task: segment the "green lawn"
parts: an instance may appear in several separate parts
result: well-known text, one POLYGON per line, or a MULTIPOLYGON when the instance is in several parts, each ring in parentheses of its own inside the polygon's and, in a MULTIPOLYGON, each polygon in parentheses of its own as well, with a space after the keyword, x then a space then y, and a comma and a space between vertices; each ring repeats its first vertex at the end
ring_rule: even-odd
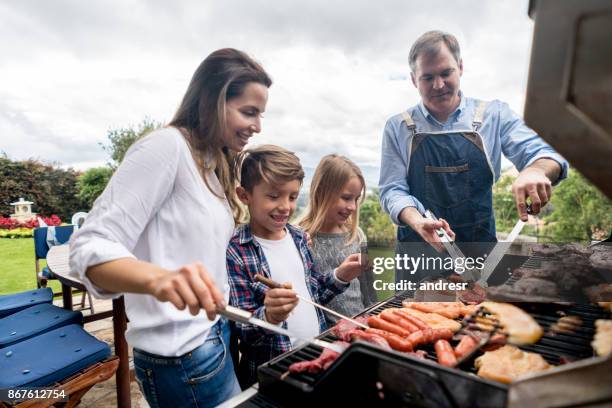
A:
MULTIPOLYGON (((0 295, 14 293, 34 289, 36 288, 34 246, 34 241, 30 238, 18 238, 12 239, 4 238, 0 240, 0 295)), ((57 293, 60 289, 60 284, 56 281, 51 281, 49 286, 57 293)), ((45 265, 44 259, 41 263, 41 267, 45 265)))

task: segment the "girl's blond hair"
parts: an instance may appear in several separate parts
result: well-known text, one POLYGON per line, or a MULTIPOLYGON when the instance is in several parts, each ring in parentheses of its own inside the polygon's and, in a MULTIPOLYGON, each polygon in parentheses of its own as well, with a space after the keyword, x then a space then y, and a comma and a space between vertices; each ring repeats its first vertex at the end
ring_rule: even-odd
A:
POLYGON ((351 215, 347 221, 350 233, 347 244, 356 240, 358 236, 359 216, 359 208, 365 197, 365 181, 361 171, 358 166, 346 157, 335 154, 331 154, 322 158, 315 171, 310 187, 309 203, 299 223, 310 235, 314 236, 321 230, 325 222, 325 218, 329 209, 334 203, 351 177, 358 177, 361 182, 362 187, 355 212, 351 215))

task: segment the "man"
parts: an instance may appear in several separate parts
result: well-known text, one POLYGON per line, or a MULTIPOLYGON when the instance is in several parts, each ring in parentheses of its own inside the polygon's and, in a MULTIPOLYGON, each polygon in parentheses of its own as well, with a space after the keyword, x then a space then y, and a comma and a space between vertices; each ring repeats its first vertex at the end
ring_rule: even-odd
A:
POLYGON ((421 103, 389 119, 386 124, 383 137, 380 181, 381 205, 398 226, 398 242, 428 242, 438 250, 443 249, 435 230, 443 228, 458 242, 496 242, 492 197, 492 185, 499 178, 502 152, 511 160, 520 172, 512 187, 519 216, 522 220, 527 221, 527 198, 531 201, 532 210, 535 215, 551 199, 551 185, 567 176, 568 163, 548 145, 532 130, 504 103, 497 100, 486 102, 464 96, 460 89, 460 79, 463 72, 463 63, 458 42, 453 35, 438 31, 431 31, 422 35, 412 46, 409 56, 412 81, 422 98, 421 103), (424 217, 425 210, 430 210, 441 219, 435 222, 424 217))

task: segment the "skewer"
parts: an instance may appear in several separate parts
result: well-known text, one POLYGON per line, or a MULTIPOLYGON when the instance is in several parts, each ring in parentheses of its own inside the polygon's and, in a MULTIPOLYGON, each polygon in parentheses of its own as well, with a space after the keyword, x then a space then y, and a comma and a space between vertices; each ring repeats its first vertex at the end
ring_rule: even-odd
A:
MULTIPOLYGON (((356 325, 362 328, 367 329, 370 327, 358 321, 319 304, 309 299, 297 294, 297 298, 316 307, 329 313, 339 318, 347 320, 356 325)), ((262 283, 270 288, 284 288, 281 284, 271 279, 257 273, 254 278, 258 282, 262 283)))

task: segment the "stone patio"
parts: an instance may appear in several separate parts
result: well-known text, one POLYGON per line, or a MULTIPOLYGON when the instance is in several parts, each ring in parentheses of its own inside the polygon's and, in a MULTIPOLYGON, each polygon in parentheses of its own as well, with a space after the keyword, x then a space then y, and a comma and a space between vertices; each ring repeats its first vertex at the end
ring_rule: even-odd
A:
MULTIPOLYGON (((89 408, 98 407, 117 407, 117 398, 116 393, 115 376, 102 383, 97 384, 83 397, 79 407, 89 408)), ((109 345, 114 353, 113 329, 112 317, 88 323, 84 326, 85 330, 109 345)), ((131 401, 132 407, 139 408, 147 408, 149 407, 138 387, 137 381, 131 381, 131 401)), ((93 299, 94 303, 94 308, 96 313, 112 309, 112 301, 93 299)), ((79 307, 82 295, 78 295, 73 298, 73 302, 75 309, 79 307)), ((129 351, 130 365, 130 369, 133 370, 132 355, 132 350, 130 347, 129 351)), ((54 300, 55 305, 62 306, 62 301, 61 298, 54 300)), ((86 316, 91 312, 86 310, 82 313, 86 316)))

